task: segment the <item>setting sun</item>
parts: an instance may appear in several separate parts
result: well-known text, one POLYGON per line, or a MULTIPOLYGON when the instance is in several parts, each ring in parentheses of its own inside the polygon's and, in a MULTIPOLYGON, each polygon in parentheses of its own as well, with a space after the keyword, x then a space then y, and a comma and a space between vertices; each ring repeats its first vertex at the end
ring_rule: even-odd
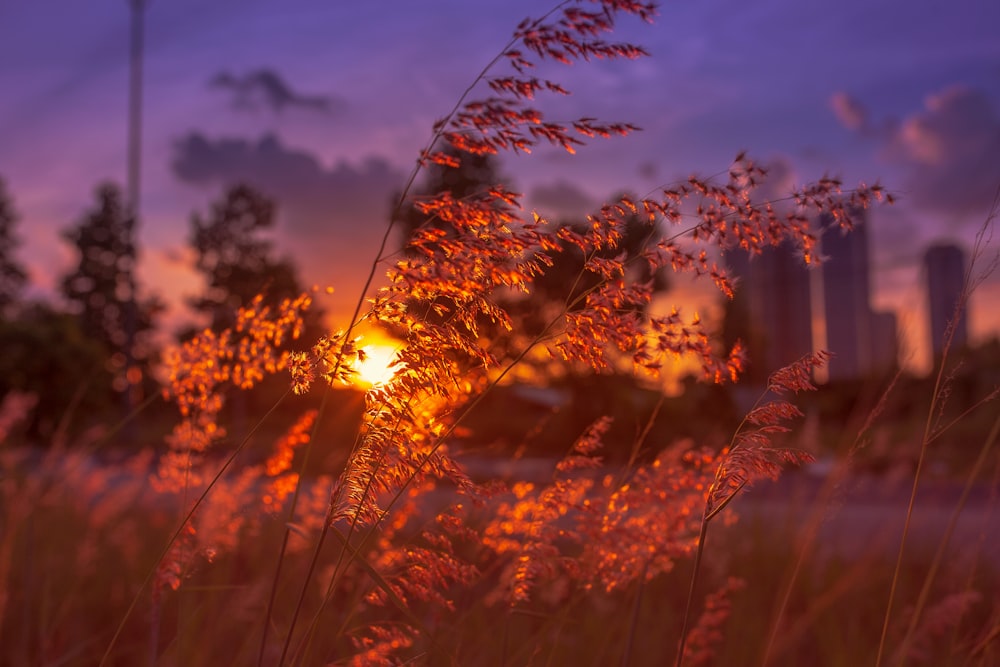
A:
POLYGON ((373 386, 387 382, 398 369, 393 366, 394 356, 397 349, 389 345, 374 344, 363 346, 364 358, 357 363, 355 367, 358 373, 358 384, 373 386))

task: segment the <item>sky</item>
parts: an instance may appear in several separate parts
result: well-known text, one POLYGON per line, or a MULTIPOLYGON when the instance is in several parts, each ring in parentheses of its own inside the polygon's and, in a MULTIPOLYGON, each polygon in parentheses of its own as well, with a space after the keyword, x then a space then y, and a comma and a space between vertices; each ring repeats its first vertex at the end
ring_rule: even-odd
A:
MULTIPOLYGON (((870 214, 875 308, 897 311, 909 351, 919 363, 928 337, 919 263, 927 244, 948 240, 970 250, 1000 182, 1000 4, 992 0, 843 0, 833 4, 806 0, 664 2, 653 25, 625 19, 613 39, 639 43, 652 55, 639 61, 579 64, 539 71, 573 91, 569 98, 541 100, 553 119, 589 116, 639 125, 642 133, 589 144, 573 157, 554 147, 503 162, 503 173, 525 197, 528 206, 555 217, 579 215, 622 190, 642 195, 687 175, 723 173, 739 150, 772 167, 777 192, 828 174, 852 183, 880 181, 900 199, 870 214)), ((367 2, 228 0, 150 0, 146 13, 141 242, 143 285, 172 303, 169 322, 188 319, 182 300, 201 289, 186 242, 192 213, 205 213, 230 182, 249 181, 279 202, 276 247, 299 263, 305 283, 335 287, 325 306, 336 315, 353 305, 386 224, 392 195, 400 190, 436 120, 444 115, 481 70, 503 47, 517 23, 550 7, 537 1, 440 0, 367 2)), ((71 249, 58 237, 92 206, 98 183, 125 181, 129 18, 128 0, 0 2, 0 171, 21 220, 22 252, 38 296, 47 294, 74 261, 71 249)), ((1000 278, 992 276, 973 297, 969 328, 980 341, 1000 330, 1000 278)))

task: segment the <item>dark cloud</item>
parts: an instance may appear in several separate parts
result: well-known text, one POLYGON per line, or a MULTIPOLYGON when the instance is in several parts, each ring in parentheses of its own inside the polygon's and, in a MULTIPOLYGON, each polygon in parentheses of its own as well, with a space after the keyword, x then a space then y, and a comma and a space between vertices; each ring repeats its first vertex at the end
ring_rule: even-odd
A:
POLYGON ((973 219, 987 211, 1000 184, 1000 119, 990 99, 984 92, 965 86, 953 86, 927 97, 922 108, 906 116, 902 120, 886 119, 878 128, 874 128, 862 103, 845 93, 837 93, 831 99, 831 105, 841 123, 847 128, 878 139, 884 157, 904 170, 904 196, 908 202, 939 216, 946 222, 973 219))
MULTIPOLYGON (((184 183, 206 186, 226 186, 240 182, 255 186, 278 202, 281 246, 291 251, 308 282, 337 287, 338 298, 349 299, 357 296, 355 285, 373 259, 389 216, 391 199, 401 186, 402 174, 385 160, 373 157, 356 166, 343 161, 328 169, 311 154, 284 146, 276 136, 268 135, 256 142, 243 139, 209 139, 197 133, 192 133, 176 143, 173 173, 184 183)), ((332 305, 346 306, 346 302, 332 305)))
POLYGON ((903 119, 893 136, 889 152, 893 158, 903 163, 907 170, 907 190, 914 203, 937 212, 961 216, 974 216, 987 210, 1000 182, 1000 120, 990 100, 983 92, 962 86, 954 86, 927 98, 923 109, 903 119))
POLYGON ((654 182, 658 181, 660 174, 660 170, 659 165, 652 161, 644 161, 638 165, 637 170, 639 177, 645 180, 654 182))
POLYGON ((209 85, 213 87, 229 91, 233 94, 233 106, 238 109, 248 109, 253 110, 261 106, 269 108, 279 114, 287 107, 295 107, 327 113, 334 113, 343 109, 346 105, 346 101, 338 97, 317 95, 306 95, 295 92, 287 82, 275 71, 265 68, 253 71, 241 77, 227 72, 220 72, 211 79, 209 85))
POLYGON ((530 205, 541 213, 556 218, 581 217, 592 212, 598 205, 596 201, 578 187, 565 181, 560 181, 537 186, 529 194, 530 205))
POLYGON ((324 167, 313 154, 284 146, 277 136, 269 134, 256 141, 225 138, 212 141, 195 131, 175 144, 174 174, 184 182, 201 185, 229 184, 237 182, 247 182, 267 190, 280 199, 283 206, 305 214, 294 224, 309 227, 308 231, 322 232, 325 225, 313 212, 327 216, 332 214, 337 218, 356 218, 372 213, 372 200, 377 199, 380 215, 384 220, 389 197, 394 189, 399 187, 402 175, 383 158, 370 157, 358 167, 342 161, 331 168, 324 167))

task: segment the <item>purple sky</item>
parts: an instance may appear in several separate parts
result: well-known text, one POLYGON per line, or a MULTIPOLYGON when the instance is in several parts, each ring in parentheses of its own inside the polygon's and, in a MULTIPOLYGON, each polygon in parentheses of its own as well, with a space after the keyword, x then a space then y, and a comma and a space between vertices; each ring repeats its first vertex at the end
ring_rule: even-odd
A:
MULTIPOLYGON (((790 0, 665 3, 654 25, 626 21, 615 38, 636 41, 653 55, 637 62, 595 63, 543 72, 574 92, 548 106, 554 119, 583 115, 638 124, 644 131, 627 138, 593 143, 574 156, 548 149, 505 163, 504 171, 542 212, 580 211, 623 189, 642 194, 681 176, 722 172, 740 149, 772 165, 789 187, 828 173, 852 182, 880 180, 901 197, 899 205, 873 213, 875 307, 899 310, 910 348, 918 352, 927 336, 917 267, 924 245, 945 238, 969 247, 1000 181, 1000 5, 989 0, 843 0, 835 4, 790 0)), ((504 44, 518 21, 549 8, 538 1, 297 2, 151 0, 147 19, 142 235, 144 284, 171 300, 199 290, 185 247, 190 215, 219 197, 225 183, 246 178, 280 201, 279 247, 302 264, 305 281, 337 288, 328 308, 342 308, 357 297, 359 268, 373 257, 391 199, 429 135, 430 127, 504 44), (286 97, 264 94, 267 83, 285 85, 286 97)), ((56 235, 92 205, 94 185, 105 180, 124 181, 129 11, 127 0, 3 2, 0 17, 0 168, 20 215, 25 258, 38 289, 50 288, 69 265, 71 253, 56 235)), ((1000 331, 1000 280, 994 279, 975 298, 970 325, 977 338, 1000 331)))

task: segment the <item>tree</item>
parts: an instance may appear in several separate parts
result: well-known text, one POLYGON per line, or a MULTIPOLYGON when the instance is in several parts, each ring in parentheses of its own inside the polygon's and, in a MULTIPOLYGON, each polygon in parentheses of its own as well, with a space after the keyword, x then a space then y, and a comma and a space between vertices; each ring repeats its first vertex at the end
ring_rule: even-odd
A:
MULTIPOLYGON (((259 294, 262 298, 262 305, 276 308, 284 299, 294 299, 304 292, 293 262, 288 258, 275 259, 273 243, 262 235, 275 225, 276 202, 246 184, 239 184, 228 189, 221 200, 212 205, 210 216, 206 219, 196 213, 191 220, 191 233, 189 240, 196 257, 195 268, 204 278, 206 286, 204 293, 188 301, 193 309, 208 316, 210 328, 217 332, 234 326, 238 309, 250 305, 259 294)), ((250 413, 258 404, 263 405, 286 390, 284 378, 270 378, 249 391, 234 391, 230 401, 234 433, 245 433, 250 413)), ((304 312, 303 339, 315 342, 325 331, 322 326, 322 312, 316 308, 304 312)), ((294 349, 295 341, 287 341, 280 347, 285 350, 294 349)), ((195 332, 181 332, 182 339, 195 332)), ((234 338, 244 335, 234 332, 234 338)))
POLYGON ((4 181, 0 178, 0 315, 6 314, 13 304, 17 303, 28 276, 26 271, 15 259, 13 255, 20 243, 14 232, 18 217, 6 192, 4 181))
POLYGON ((60 312, 45 304, 36 303, 23 306, 15 320, 0 320, 0 397, 12 391, 27 392, 38 398, 27 424, 27 438, 36 443, 48 442, 62 427, 66 435, 72 436, 106 418, 115 404, 110 389, 112 384, 107 351, 98 340, 83 333, 80 320, 71 314, 60 312))
POLYGON ((293 298, 303 291, 294 265, 289 259, 273 259, 273 244, 261 235, 273 227, 276 207, 274 202, 249 186, 240 184, 229 189, 222 200, 214 204, 207 220, 196 214, 192 217, 190 243, 196 254, 196 268, 206 279, 205 293, 189 301, 196 311, 210 315, 212 329, 218 330, 231 325, 238 309, 249 304, 256 295, 264 294, 264 304, 275 304, 285 298, 293 298))
POLYGON ((154 297, 139 302, 135 271, 138 252, 132 236, 133 221, 125 214, 120 189, 112 184, 102 184, 96 191, 97 204, 76 226, 64 231, 63 238, 75 246, 79 256, 77 268, 63 279, 61 287, 64 296, 78 316, 83 334, 102 343, 109 356, 109 367, 115 376, 115 389, 122 392, 130 385, 135 385, 149 373, 144 372, 155 355, 151 335, 156 317, 163 305, 154 297))

